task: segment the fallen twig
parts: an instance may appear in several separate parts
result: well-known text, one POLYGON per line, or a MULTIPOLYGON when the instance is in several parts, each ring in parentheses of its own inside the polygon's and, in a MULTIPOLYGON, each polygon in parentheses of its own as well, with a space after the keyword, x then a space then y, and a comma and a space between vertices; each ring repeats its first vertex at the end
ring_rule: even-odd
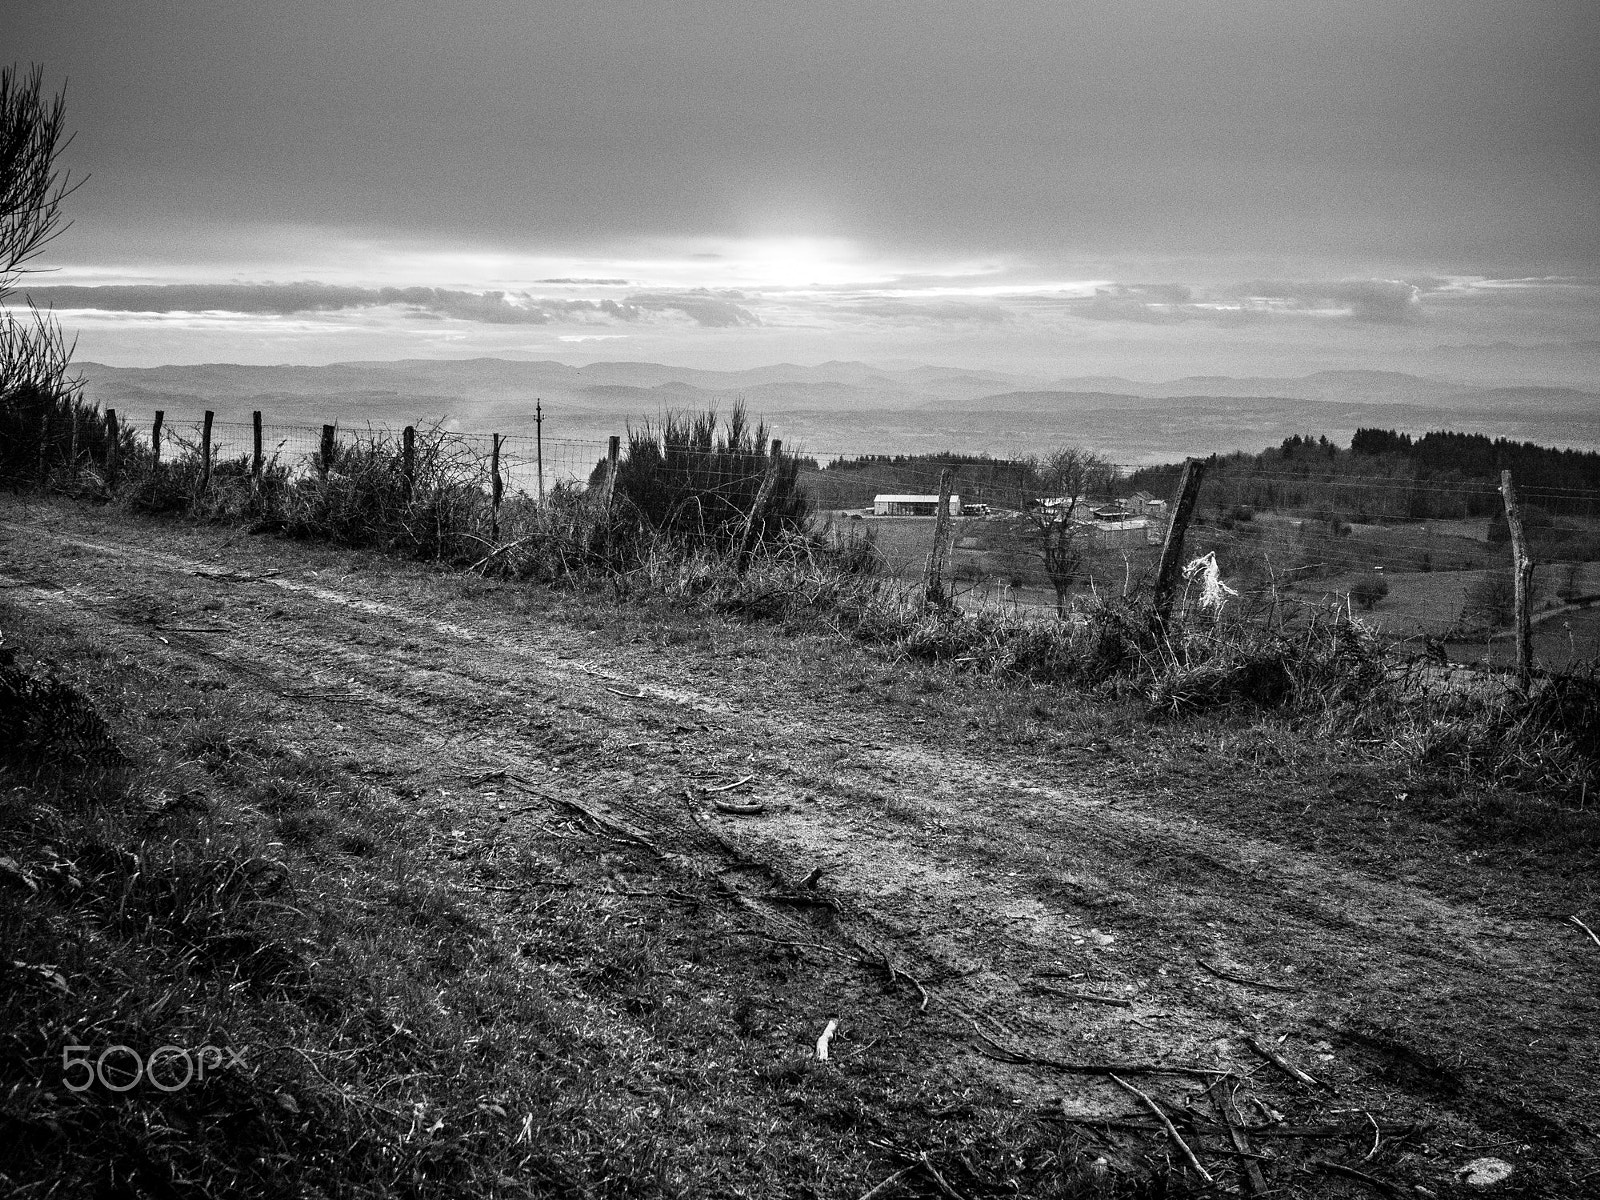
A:
POLYGON ((917 1169, 917 1166, 908 1166, 889 1176, 861 1196, 858 1200, 876 1200, 887 1193, 903 1179, 917 1169))
POLYGON ((1567 917, 1569 922, 1582 929, 1597 946, 1600 946, 1600 936, 1596 936, 1596 932, 1575 915, 1567 917))
POLYGON ((1294 993, 1300 992, 1299 988, 1257 980, 1227 972, 1202 959, 1197 959, 1198 964, 1208 972, 1220 978, 1250 987, 1277 992, 1294 993))
POLYGON ((606 685, 602 685, 604 690, 621 697, 634 700, 641 700, 650 698, 648 694, 643 692, 630 692, 617 689, 606 685))
POLYGON ((523 538, 513 542, 497 546, 482 558, 467 568, 468 571, 475 571, 483 567, 496 557, 520 546, 529 539, 523 538))
POLYGON ((960 1194, 952 1188, 933 1164, 927 1152, 920 1154, 919 1163, 938 1189, 951 1200, 965 1200, 960 1194))
POLYGON ((1140 1100, 1159 1121, 1172 1142, 1179 1150, 1190 1165, 1200 1176, 1205 1183, 1210 1184, 1214 1183, 1214 1178, 1200 1162, 1161 1107, 1146 1093, 1132 1085, 1115 1074, 1110 1074, 1109 1078, 1120 1087, 1140 1100))
POLYGON ((1071 1063, 1046 1057, 1031 1055, 1003 1046, 981 1030, 973 1021, 974 1032, 985 1042, 1002 1056, 1002 1060, 1020 1064, 1044 1066, 1067 1073, 1106 1077, 1115 1073, 1126 1074, 1178 1074, 1210 1080, 1232 1074, 1227 1069, 1191 1067, 1153 1063, 1131 1062, 1104 1064, 1071 1063))
POLYGON ((1239 1159, 1251 1194, 1257 1196, 1266 1195, 1268 1188, 1257 1161, 1260 1156, 1255 1154, 1240 1121, 1236 1121, 1231 1109, 1233 1102, 1232 1097, 1225 1099, 1213 1090, 1212 1095, 1213 1105, 1227 1130, 1230 1140, 1239 1159))
POLYGON ((817 943, 777 938, 751 929, 739 928, 730 931, 737 935, 755 938, 776 945, 810 950, 830 954, 839 957, 844 957, 843 953, 833 948, 817 943))
POLYGON ((709 787, 704 787, 697 789, 707 794, 722 792, 732 790, 744 785, 754 779, 754 775, 748 775, 732 783, 709 787))
POLYGON ((817 1040, 816 1047, 818 1061, 829 1061, 829 1049, 831 1040, 838 1028, 838 1020, 830 1019, 827 1023, 822 1033, 817 1040))
POLYGON ((512 893, 522 893, 541 888, 550 888, 569 889, 578 885, 570 881, 558 881, 542 880, 521 885, 504 885, 477 883, 467 885, 479 890, 512 893))
POLYGON ((660 857, 668 857, 655 843, 618 821, 595 812, 579 802, 565 798, 545 796, 544 798, 577 811, 598 826, 609 830, 629 840, 645 846, 660 857))
POLYGON ((1254 1037, 1246 1035, 1244 1040, 1256 1053, 1277 1067, 1287 1075, 1308 1086, 1325 1089, 1331 1092, 1335 1090, 1331 1086, 1316 1079, 1287 1061, 1281 1054, 1263 1044, 1254 1037))
MULTIPOLYGON (((903 978, 911 982, 921 996, 921 1001, 918 1012, 926 1011, 930 998, 922 982, 908 972, 895 967, 887 951, 882 951, 881 956, 881 964, 889 974, 891 985, 895 982, 897 978, 903 978)), ((868 959, 861 959, 862 963, 868 965, 881 965, 868 959)))
POLYGON ((686 903, 701 903, 706 898, 684 892, 678 889, 647 890, 617 889, 616 894, 634 897, 655 897, 664 898, 686 903))
POLYGON ((722 812, 737 815, 754 815, 765 811, 766 805, 758 799, 742 803, 730 801, 713 800, 714 807, 722 812))
POLYGON ((1126 999, 1101 996, 1062 989, 1039 983, 1031 983, 1027 985, 1029 989, 1076 1001, 1088 1002, 1120 1007, 1132 1007, 1132 1002, 1126 999))
POLYGON ((1399 1188, 1377 1177, 1351 1167, 1323 1160, 1309 1160, 1307 1165, 1326 1172, 1355 1179, 1364 1183, 1386 1196, 1398 1200, 1404 1195, 1399 1188))

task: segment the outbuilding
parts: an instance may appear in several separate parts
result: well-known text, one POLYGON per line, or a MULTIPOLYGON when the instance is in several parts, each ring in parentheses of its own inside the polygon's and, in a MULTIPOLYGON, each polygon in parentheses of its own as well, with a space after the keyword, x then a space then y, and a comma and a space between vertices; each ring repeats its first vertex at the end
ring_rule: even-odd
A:
MULTIPOLYGON (((874 497, 874 516, 899 516, 932 517, 938 515, 939 495, 889 494, 879 494, 874 497)), ((959 495, 952 494, 949 499, 949 516, 958 517, 963 512, 959 495)))

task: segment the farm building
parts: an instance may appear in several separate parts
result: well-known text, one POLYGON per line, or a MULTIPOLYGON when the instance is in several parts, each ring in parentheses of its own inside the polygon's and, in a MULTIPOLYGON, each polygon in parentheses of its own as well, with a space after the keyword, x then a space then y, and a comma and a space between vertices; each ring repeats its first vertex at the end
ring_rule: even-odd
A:
POLYGON ((1167 508, 1167 502, 1157 498, 1147 491, 1138 491, 1123 502, 1124 506, 1137 515, 1155 517, 1164 515, 1167 508))
MULTIPOLYGON (((907 516, 930 517, 936 516, 939 502, 939 495, 879 494, 874 497, 874 516, 907 516)), ((952 494, 949 501, 949 515, 953 517, 962 515, 961 497, 952 494)))

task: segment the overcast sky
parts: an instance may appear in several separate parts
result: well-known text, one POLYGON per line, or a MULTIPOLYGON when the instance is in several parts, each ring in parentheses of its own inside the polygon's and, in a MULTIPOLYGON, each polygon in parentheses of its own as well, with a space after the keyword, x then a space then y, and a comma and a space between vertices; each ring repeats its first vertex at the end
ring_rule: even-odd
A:
POLYGON ((226 4, 56 1, 8 9, 2 55, 68 83, 69 167, 92 177, 69 203, 74 227, 49 250, 29 288, 80 335, 80 355, 116 362, 299 361, 466 354, 669 359, 709 366, 851 357, 1106 370, 1150 377, 1197 369, 1399 364, 1409 354, 1442 371, 1437 347, 1502 347, 1526 373, 1546 354, 1553 378, 1593 371, 1599 325, 1600 7, 1591 0, 1112 0, 1090 2, 508 3, 375 0, 226 4))

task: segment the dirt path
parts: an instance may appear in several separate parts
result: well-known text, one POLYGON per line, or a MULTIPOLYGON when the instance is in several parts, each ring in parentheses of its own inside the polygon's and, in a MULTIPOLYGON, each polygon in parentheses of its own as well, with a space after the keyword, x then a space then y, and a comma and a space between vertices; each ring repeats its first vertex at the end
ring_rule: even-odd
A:
MULTIPOLYGON (((1424 1124, 1396 1161, 1443 1195, 1461 1164, 1489 1153, 1520 1167, 1501 1193, 1562 1194, 1594 1169, 1600 1110, 1594 1023, 1600 948, 1546 911, 1514 872, 1484 869, 1484 902, 1460 899, 1459 870, 1414 857, 1400 876, 1387 856, 1364 868, 1349 848, 1307 850, 1274 805, 1242 832, 1240 798, 1274 793, 1271 773, 1242 771, 1215 779, 1215 819, 1204 796, 1132 790, 1102 772, 992 744, 840 683, 840 661, 868 653, 803 637, 629 645, 506 598, 472 599, 456 577, 257 538, 120 522, 9 501, 0 506, 0 587, 109 632, 132 654, 153 654, 299 713, 306 750, 356 764, 377 784, 448 807, 452 837, 488 859, 502 846, 547 835, 573 800, 629 826, 662 850, 659 877, 707 873, 752 896, 825 868, 817 894, 839 908, 746 901, 785 937, 883 955, 908 976, 905 1017, 928 1028, 928 1055, 1076 1118, 1128 1114, 1138 1107, 1106 1079, 1003 1058, 994 1046, 1060 1062, 1208 1066, 1248 1078, 1244 1092, 1304 1123, 1375 1119, 1381 1127, 1424 1124), (1307 1089, 1262 1064, 1243 1036, 1269 1043, 1329 1086, 1307 1089), (761 798, 767 810, 754 818, 721 814, 702 790, 751 777, 715 798, 761 798)), ((1140 1075, 1176 1098, 1205 1087, 1202 1076, 1140 1075)))

